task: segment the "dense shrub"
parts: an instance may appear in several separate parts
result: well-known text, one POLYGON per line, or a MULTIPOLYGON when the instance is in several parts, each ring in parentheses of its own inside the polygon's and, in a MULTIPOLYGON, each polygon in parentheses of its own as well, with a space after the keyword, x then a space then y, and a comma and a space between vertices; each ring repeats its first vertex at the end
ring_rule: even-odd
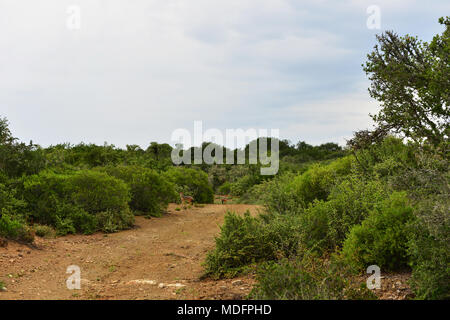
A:
POLYGON ((74 203, 78 205, 89 213, 103 212, 107 210, 112 210, 119 211, 127 209, 130 198, 129 189, 125 183, 120 180, 103 173, 90 170, 83 170, 69 176, 67 180, 68 189, 70 190, 70 196, 74 203))
POLYGON ((375 205, 387 197, 389 193, 389 189, 381 182, 377 180, 365 180, 363 176, 352 175, 347 177, 344 181, 333 188, 328 198, 330 210, 328 214, 328 237, 331 247, 340 247, 347 236, 349 231, 353 226, 361 223, 369 214, 375 205))
POLYGON ((333 243, 330 238, 329 231, 329 215, 334 209, 331 201, 316 200, 300 215, 301 235, 301 242, 304 247, 311 251, 323 252, 327 249, 332 249, 333 243))
POLYGON ((294 213, 301 213, 305 209, 315 200, 326 200, 334 186, 348 174, 350 173, 353 161, 351 157, 344 158, 335 160, 328 164, 312 164, 306 171, 301 174, 287 173, 275 178, 270 181, 265 182, 264 193, 262 197, 264 205, 269 212, 274 212, 279 214, 294 213))
POLYGON ((288 174, 281 175, 269 181, 264 182, 264 187, 261 191, 256 188, 255 192, 262 191, 262 194, 258 195, 261 197, 267 212, 280 214, 297 213, 303 209, 303 207, 299 200, 292 183, 296 176, 291 173, 286 173, 288 174))
POLYGON ((244 267, 257 262, 272 260, 285 256, 291 256, 297 252, 298 244, 298 239, 295 234, 298 234, 298 224, 294 222, 295 217, 277 217, 267 221, 257 217, 252 217, 248 212, 243 216, 228 212, 219 235, 216 239, 216 248, 212 251, 208 253, 205 264, 206 268, 206 275, 217 277, 222 277, 233 276, 237 273, 244 267))
POLYGON ((363 285, 359 287, 348 280, 348 272, 346 267, 333 261, 331 262, 307 254, 290 261, 286 259, 277 262, 271 262, 262 264, 259 268, 257 274, 257 280, 258 282, 251 292, 250 297, 254 299, 273 300, 316 300, 369 299, 376 299, 373 293, 363 285))
POLYGON ((405 193, 393 192, 389 198, 379 204, 360 225, 354 226, 345 241, 342 251, 344 257, 347 263, 359 271, 364 270, 370 265, 377 265, 382 269, 391 271, 401 269, 407 267, 407 248, 408 234, 407 225, 413 218, 413 209, 410 205, 405 193))
MULTIPOLYGON (((198 170, 189 168, 185 168, 177 167, 178 168, 173 168, 163 173, 163 177, 169 181, 175 184, 177 192, 182 192, 186 195, 189 195, 193 197, 195 202, 200 203, 214 203, 214 193, 212 188, 208 180, 208 176, 205 172, 198 170)), ((171 201, 179 201, 179 197, 174 197, 171 201)))
POLYGON ((242 177, 241 177, 231 184, 230 189, 231 194, 234 196, 241 196, 247 192, 249 188, 250 188, 254 185, 260 181, 252 175, 246 175, 242 177))
POLYGON ((34 238, 32 231, 26 224, 24 214, 26 211, 26 202, 19 200, 15 197, 15 190, 12 190, 3 184, 0 184, 0 236, 10 239, 28 242, 32 242, 34 238))
POLYGON ((90 233, 100 230, 106 231, 126 229, 133 225, 133 216, 129 209, 128 204, 130 198, 128 186, 122 181, 101 172, 85 170, 67 174, 57 174, 53 172, 47 171, 31 176, 23 178, 21 190, 23 197, 28 202, 29 219, 35 222, 55 227, 58 234, 62 235, 75 232, 90 233), (115 223, 115 229, 105 225, 111 221, 115 223), (105 215, 110 216, 109 220, 105 219, 105 215))
POLYGON ((49 238, 53 237, 55 233, 53 229, 49 226, 45 225, 34 225, 33 227, 36 235, 40 237, 49 238))
POLYGON ((138 213, 141 212, 146 215, 150 215, 159 216, 166 210, 168 203, 176 197, 174 185, 154 170, 137 166, 120 166, 114 167, 113 166, 98 169, 104 171, 111 175, 126 182, 130 188, 131 194, 130 208, 138 213))
POLYGON ((423 299, 450 299, 450 223, 450 194, 447 189, 445 193, 434 195, 422 200, 417 207, 416 214, 417 218, 412 225, 409 244, 408 252, 410 256, 410 263, 413 270, 411 282, 412 287, 417 297, 423 299))
POLYGON ((218 193, 222 195, 226 195, 230 194, 232 185, 231 184, 230 182, 225 182, 225 183, 221 185, 218 189, 218 193))
POLYGON ((24 241, 25 242, 33 242, 34 238, 34 234, 29 226, 27 226, 24 220, 18 216, 12 215, 2 212, 0 216, 0 235, 8 239, 24 241))
POLYGON ((294 179, 292 184, 295 194, 298 198, 298 203, 303 207, 305 207, 314 200, 326 200, 333 186, 338 183, 340 178, 350 173, 352 164, 353 162, 352 157, 346 157, 332 161, 329 165, 313 164, 308 170, 294 179))

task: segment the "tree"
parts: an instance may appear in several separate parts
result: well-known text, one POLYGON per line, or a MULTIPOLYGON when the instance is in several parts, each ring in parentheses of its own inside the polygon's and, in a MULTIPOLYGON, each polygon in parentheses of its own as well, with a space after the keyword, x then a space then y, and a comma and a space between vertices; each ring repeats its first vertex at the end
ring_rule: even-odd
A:
POLYGON ((19 143, 17 138, 13 137, 10 131, 8 120, 0 117, 0 172, 9 177, 17 177, 23 174, 33 174, 39 172, 45 165, 42 149, 31 142, 27 144, 20 142, 19 143))
POLYGON ((376 37, 379 43, 374 47, 373 52, 368 55, 368 60, 363 67, 371 82, 370 95, 381 103, 381 109, 377 115, 371 115, 377 126, 373 132, 363 132, 355 137, 349 144, 373 140, 378 140, 390 132, 394 132, 412 140, 421 142, 425 140, 434 145, 438 145, 449 136, 450 72, 449 56, 450 48, 450 20, 449 17, 438 20, 446 28, 441 35, 436 35, 430 43, 423 42, 414 37, 408 35, 401 37, 390 30, 376 37))

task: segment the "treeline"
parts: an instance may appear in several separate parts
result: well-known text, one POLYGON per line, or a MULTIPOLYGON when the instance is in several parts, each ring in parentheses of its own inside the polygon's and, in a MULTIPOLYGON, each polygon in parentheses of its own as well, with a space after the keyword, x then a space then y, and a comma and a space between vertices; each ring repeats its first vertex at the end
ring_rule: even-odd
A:
MULTIPOLYGON (((242 195, 248 188, 272 177, 261 176, 259 170, 261 164, 250 165, 246 156, 246 163, 242 165, 217 165, 197 164, 174 166, 171 157, 173 148, 169 145, 152 142, 146 150, 136 145, 129 145, 124 149, 106 144, 102 146, 81 143, 77 145, 61 144, 44 148, 31 142, 27 145, 12 136, 6 118, 1 118, 0 123, 0 236, 15 240, 32 241, 34 235, 80 233, 89 234, 97 231, 112 232, 132 227, 135 215, 158 216, 164 213, 169 202, 179 202, 179 192, 193 197, 197 203, 214 203, 214 192, 231 193, 237 196, 242 195)), ((345 152, 339 145, 330 143, 319 146, 312 146, 302 142, 296 145, 290 145, 288 141, 284 140, 279 142, 282 171, 299 171, 307 163, 321 159, 326 160, 342 156, 345 152)), ((249 145, 243 150, 233 150, 234 155, 243 151, 248 153, 249 145)), ((208 144, 204 143, 201 147, 202 152, 208 144)))

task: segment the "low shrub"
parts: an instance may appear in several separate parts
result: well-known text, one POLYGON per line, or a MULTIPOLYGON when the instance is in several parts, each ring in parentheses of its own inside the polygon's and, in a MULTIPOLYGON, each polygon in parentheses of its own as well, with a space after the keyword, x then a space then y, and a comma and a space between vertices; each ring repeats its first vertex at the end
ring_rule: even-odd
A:
POLYGON ((300 236, 302 245, 309 250, 316 252, 323 252, 328 249, 332 249, 333 245, 329 235, 329 214, 334 210, 332 202, 315 200, 300 216, 301 233, 300 236))
POLYGON ((145 215, 160 216, 167 208, 169 202, 177 196, 175 192, 174 185, 154 170, 138 166, 118 166, 116 167, 107 167, 99 169, 106 172, 110 175, 122 180, 129 186, 131 194, 130 208, 136 212, 134 213, 142 213, 145 215))
POLYGON ((353 227, 344 243, 342 253, 347 263, 359 271, 364 270, 370 265, 376 265, 385 270, 394 271, 407 267, 407 252, 408 232, 407 225, 413 218, 413 209, 410 205, 405 192, 393 192, 389 198, 381 202, 369 215, 361 224, 353 227))
POLYGON ((2 212, 0 216, 0 235, 8 239, 21 241, 30 243, 34 241, 34 235, 30 227, 26 225, 25 221, 18 216, 12 215, 2 212))
POLYGON ((352 168, 353 158, 349 156, 335 160, 329 164, 325 165, 319 164, 313 164, 307 171, 293 179, 292 183, 292 187, 297 198, 298 205, 304 208, 310 203, 317 199, 318 200, 326 200, 333 186, 339 183, 339 180, 350 173, 352 168))
POLYGON ((228 212, 226 216, 219 235, 216 239, 216 246, 214 250, 208 253, 205 264, 206 270, 206 275, 216 278, 234 276, 242 270, 246 266, 263 261, 274 260, 284 256, 288 257, 296 253, 298 246, 298 225, 295 221, 295 217, 274 217, 267 221, 258 217, 252 217, 248 212, 241 216, 234 213, 228 212))
POLYGON ((292 260, 285 259, 277 262, 270 262, 262 264, 258 269, 257 274, 257 283, 248 297, 252 299, 263 300, 323 300, 362 299, 366 300, 371 299, 376 299, 375 295, 363 285, 358 286, 348 280, 348 272, 345 266, 333 261, 328 261, 321 259, 309 254, 307 254, 292 260))
POLYGON ((59 174, 49 171, 45 171, 33 176, 24 177, 21 182, 21 194, 28 204, 27 209, 29 213, 28 219, 41 224, 55 227, 57 235, 80 232, 89 234, 99 230, 119 230, 131 227, 133 223, 133 216, 129 209, 128 204, 130 200, 129 187, 122 181, 110 176, 105 173, 91 170, 83 170, 64 174, 59 174), (109 219, 105 219, 106 213, 110 215, 109 219), (114 221, 115 226, 108 225, 114 221), (108 223, 107 227, 104 223, 108 223))
POLYGON ((226 195, 230 194, 232 185, 230 182, 226 182, 224 183, 218 187, 218 193, 221 195, 226 195))
POLYGON ((450 299, 450 240, 450 202, 449 193, 445 193, 431 196, 427 199, 422 200, 417 206, 416 215, 417 217, 411 225, 411 232, 409 236, 408 251, 410 258, 410 263, 412 270, 411 286, 417 298, 422 299, 450 299))
POLYGON ((328 236, 330 248, 341 247, 349 232, 353 226, 361 223, 369 214, 375 205, 379 203, 387 197, 389 193, 389 188, 381 182, 377 180, 367 180, 363 177, 358 175, 350 175, 342 182, 333 188, 328 198, 330 210, 328 214, 328 236))
MULTIPOLYGON (((182 192, 186 195, 192 196, 195 202, 200 203, 214 203, 214 193, 212 187, 209 182, 208 175, 204 172, 200 170, 190 168, 176 167, 177 168, 172 168, 162 174, 164 178, 171 182, 175 184, 175 188, 177 192, 182 192)), ((180 200, 177 194, 171 201, 179 202, 180 200)))
POLYGON ((36 235, 40 237, 46 238, 50 238, 54 237, 55 233, 55 231, 50 226, 44 225, 34 225, 33 227, 36 235))

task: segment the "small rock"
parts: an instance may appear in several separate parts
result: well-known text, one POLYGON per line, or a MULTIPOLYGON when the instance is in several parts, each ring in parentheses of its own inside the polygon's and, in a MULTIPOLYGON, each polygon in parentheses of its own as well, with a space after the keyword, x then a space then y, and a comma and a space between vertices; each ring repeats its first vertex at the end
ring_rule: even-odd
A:
POLYGON ((6 287, 2 287, 1 286, 0 291, 4 292, 8 291, 6 287))
POLYGON ((187 286, 180 283, 176 283, 174 284, 168 284, 167 287, 174 287, 179 288, 187 286))
POLYGON ((127 284, 139 284, 156 285, 157 283, 157 282, 153 280, 149 280, 144 279, 140 280, 133 280, 128 282, 127 284))
POLYGON ((166 285, 163 283, 159 283, 158 288, 164 288, 166 285))
POLYGON ((232 281, 232 285, 237 286, 239 286, 243 284, 243 281, 241 280, 234 280, 236 281, 232 281))

